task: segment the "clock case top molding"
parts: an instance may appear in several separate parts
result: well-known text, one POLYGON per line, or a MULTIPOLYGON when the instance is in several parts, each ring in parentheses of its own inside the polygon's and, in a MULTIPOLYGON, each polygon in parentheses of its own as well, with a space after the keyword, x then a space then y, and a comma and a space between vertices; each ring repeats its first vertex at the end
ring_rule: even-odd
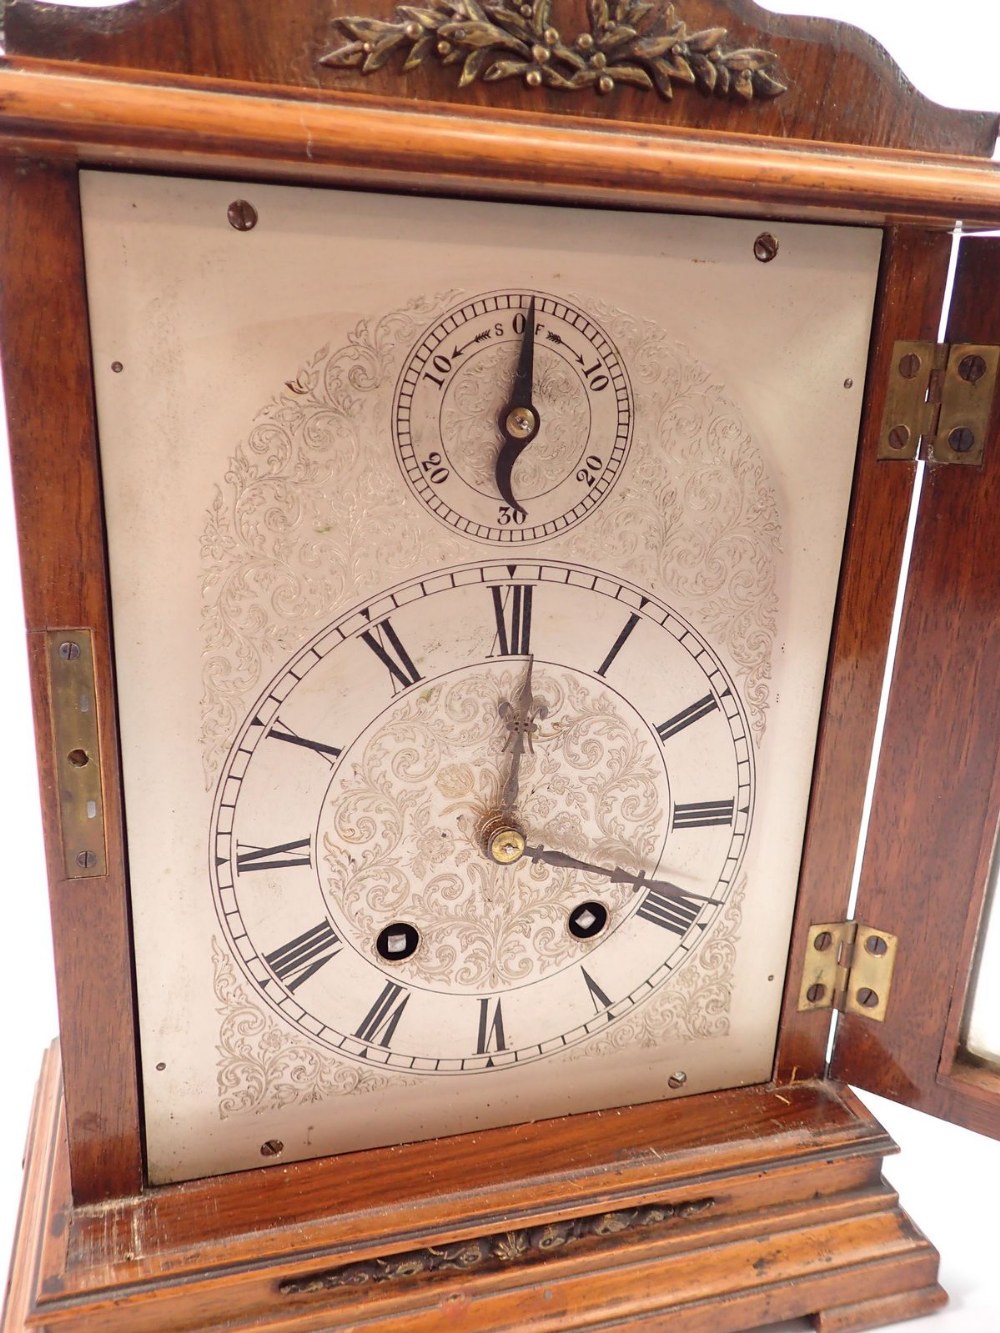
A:
MULTIPOLYGON (((208 10, 196 0, 141 0, 97 10, 10 0, 4 6, 4 60, 0 70, 0 135, 19 151, 87 163, 365 185, 648 207, 697 208, 709 197, 716 212, 949 223, 959 210, 968 224, 994 225, 999 215, 996 174, 989 161, 996 138, 996 116, 941 109, 918 93, 872 38, 842 23, 770 15, 749 1, 655 6, 627 30, 708 35, 708 54, 689 50, 667 101, 655 90, 618 80, 612 92, 527 85, 526 75, 460 85, 459 68, 427 58, 406 71, 406 51, 398 47, 372 72, 322 63, 346 42, 340 21, 356 17, 359 5, 326 0, 294 0, 270 7, 251 0, 220 0, 208 10), (690 60, 719 64, 732 52, 751 53, 785 90, 774 96, 704 93, 690 60)), ((574 51, 606 8, 579 0, 558 0, 548 13, 555 30, 574 51)), ((384 2, 370 16, 385 24, 399 16, 384 2)))
MULTIPOLYGON (((509 80, 458 85, 456 69, 427 62, 404 73, 400 51, 372 74, 322 64, 360 5, 167 0, 89 11, 10 0, 4 12, 6 54, 0 69, 0 225, 7 262, 0 278, 0 323, 39 750, 61 1021, 61 1060, 48 1058, 36 1115, 20 1244, 5 1327, 154 1327, 193 1327, 237 1311, 275 1328, 322 1328, 338 1271, 413 1254, 431 1287, 377 1280, 384 1328, 435 1328, 441 1299, 457 1302, 458 1326, 563 1326, 572 1308, 594 1328, 615 1317, 653 1328, 685 1254, 710 1255, 711 1279, 677 1297, 677 1328, 733 1328, 825 1309, 823 1328, 859 1328, 939 1304, 935 1257, 880 1182, 880 1159, 892 1146, 832 1075, 1000 1135, 1000 1076, 962 1057, 961 1027, 1000 806, 996 709, 1000 575, 972 557, 1000 540, 1000 404, 994 403, 983 465, 928 467, 857 915, 901 942, 886 1022, 842 1016, 828 1070, 829 1013, 801 1010, 798 994, 811 926, 844 917, 916 464, 877 457, 896 341, 935 339, 954 222, 1000 224, 1000 173, 989 161, 997 118, 944 111, 918 96, 870 39, 840 24, 769 16, 750 3, 677 5, 689 34, 722 28, 718 49, 770 52, 777 91, 766 97, 705 96, 681 81, 668 101, 646 87, 560 89, 509 80), (80 165, 298 182, 408 188, 432 193, 862 222, 885 228, 866 400, 814 776, 789 973, 772 1086, 446 1140, 430 1197, 419 1156, 390 1149, 155 1190, 145 1188, 107 578, 77 178, 80 165), (86 627, 93 637, 106 837, 106 874, 68 876, 59 813, 63 763, 50 723, 51 630, 86 627), (767 1207, 770 1230, 800 1237, 803 1251, 761 1288, 759 1273, 774 1264, 773 1246, 748 1219, 767 1207), (557 1260, 544 1256, 538 1227, 577 1226, 557 1260), (483 1247, 472 1278, 441 1249, 471 1239, 483 1247), (839 1253, 834 1274, 813 1272, 806 1251, 822 1242, 839 1253), (496 1182, 469 1189, 472 1163, 483 1154, 498 1164, 496 1182), (818 1160, 835 1161, 819 1211, 810 1204, 818 1160), (505 1268, 489 1237, 507 1236, 527 1266, 505 1268), (764 1161, 762 1193, 742 1190, 747 1165, 764 1161), (706 1172, 708 1146, 725 1142, 731 1159, 706 1172), (38 1289, 26 1249, 38 1229, 38 1289)), ((948 336, 951 342, 1000 342, 1000 247, 971 237, 962 244, 948 336)), ((552 22, 572 33, 586 28, 583 3, 552 22)))

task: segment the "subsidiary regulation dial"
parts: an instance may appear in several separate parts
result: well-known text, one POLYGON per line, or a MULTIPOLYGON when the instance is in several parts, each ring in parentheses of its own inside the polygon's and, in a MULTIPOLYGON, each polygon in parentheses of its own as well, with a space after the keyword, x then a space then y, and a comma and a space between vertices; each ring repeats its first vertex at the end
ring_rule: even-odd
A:
POLYGON ((396 387, 393 408, 393 435, 397 461, 412 492, 439 520, 474 539, 497 543, 520 543, 552 537, 576 525, 594 511, 620 479, 628 455, 633 423, 632 391, 626 370, 612 340, 592 316, 561 297, 518 290, 488 293, 461 303, 427 329, 406 359, 396 387), (530 430, 525 416, 525 441, 515 447, 510 431, 517 432, 518 377, 524 378, 525 350, 531 347, 530 430))

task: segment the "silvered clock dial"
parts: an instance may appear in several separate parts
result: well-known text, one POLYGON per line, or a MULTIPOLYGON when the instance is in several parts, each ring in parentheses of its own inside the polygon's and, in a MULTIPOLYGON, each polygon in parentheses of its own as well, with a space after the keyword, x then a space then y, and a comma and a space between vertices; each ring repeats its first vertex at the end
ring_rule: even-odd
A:
POLYGON ((754 258, 754 223, 83 173, 83 200, 112 597, 149 1173, 155 1183, 769 1079, 865 366, 879 238, 860 229, 783 225, 774 262, 754 258), (234 198, 252 201, 258 224, 240 232, 227 219, 234 198))
POLYGON ((237 738, 219 784, 211 842, 219 917, 249 981, 275 1011, 311 1039, 352 1059, 424 1075, 485 1074, 561 1053, 629 1013, 694 957, 736 883, 753 816, 753 760, 749 728, 734 685, 711 647, 668 606, 596 570, 559 562, 462 565, 398 586, 323 628, 267 686, 237 738))

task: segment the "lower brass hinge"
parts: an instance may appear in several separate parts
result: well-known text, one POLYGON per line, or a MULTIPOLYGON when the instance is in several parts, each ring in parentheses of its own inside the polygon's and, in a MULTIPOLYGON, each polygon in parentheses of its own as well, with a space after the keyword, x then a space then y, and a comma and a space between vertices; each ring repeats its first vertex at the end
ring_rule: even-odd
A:
POLYGON ((898 941, 895 936, 854 921, 813 925, 809 932, 798 1006, 799 1011, 834 1009, 884 1022, 891 987, 898 941))
POLYGON ((107 860, 92 635, 88 629, 59 629, 46 631, 50 700, 55 756, 55 766, 65 878, 76 879, 106 876, 107 860))
POLYGON ((1000 346, 897 341, 894 346, 878 450, 879 459, 924 459, 933 463, 981 464, 1000 362, 1000 346))

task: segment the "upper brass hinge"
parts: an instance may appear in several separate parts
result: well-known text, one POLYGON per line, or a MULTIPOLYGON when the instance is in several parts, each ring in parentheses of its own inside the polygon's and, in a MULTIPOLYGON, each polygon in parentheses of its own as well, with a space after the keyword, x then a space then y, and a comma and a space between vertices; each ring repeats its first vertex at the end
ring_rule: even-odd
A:
POLYGON ((799 1011, 834 1009, 882 1022, 885 1018, 891 987, 898 941, 896 936, 853 921, 813 925, 809 931, 798 1006, 799 1011))
POLYGON ((1000 346, 901 341, 895 342, 878 449, 879 459, 924 459, 932 463, 981 464, 1000 361, 1000 346))

